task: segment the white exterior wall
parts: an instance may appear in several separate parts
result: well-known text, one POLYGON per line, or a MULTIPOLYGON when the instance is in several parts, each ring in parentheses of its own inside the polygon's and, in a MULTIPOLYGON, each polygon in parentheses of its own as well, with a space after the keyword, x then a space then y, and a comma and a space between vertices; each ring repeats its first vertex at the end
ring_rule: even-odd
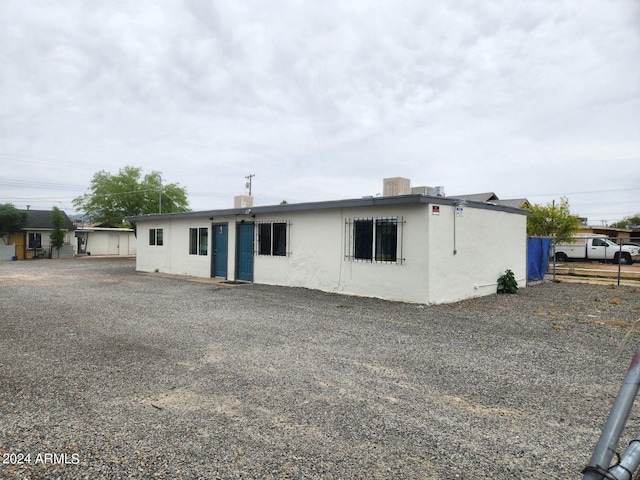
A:
MULTIPOLYGON (((148 222, 139 222, 137 229, 138 246, 137 251, 137 270, 151 272, 157 271, 163 273, 198 276, 203 276, 196 262, 189 258, 188 251, 189 221, 176 219, 174 220, 156 220, 148 222), (149 245, 149 229, 163 229, 163 245, 149 245), (185 247, 183 242, 187 242, 185 247), (181 237, 185 237, 184 241, 181 237)), ((205 261, 209 257, 204 257, 197 260, 205 261)))
POLYGON ((305 212, 285 212, 281 215, 261 216, 259 222, 270 222, 289 221, 290 225, 287 230, 287 256, 272 256, 254 255, 254 282, 288 286, 300 286, 327 291, 333 291, 337 286, 339 267, 342 260, 341 256, 343 236, 343 227, 339 211, 335 210, 319 210, 312 216, 305 212))
MULTIPOLYGON (((30 229, 26 231, 26 235, 25 239, 28 245, 29 233, 39 233, 41 236, 41 242, 42 248, 48 248, 51 244, 51 236, 52 230, 44 230, 30 229)), ((74 244, 74 231, 63 230, 64 234, 64 245, 74 244)))
POLYGON ((426 263, 427 251, 425 214, 426 205, 415 206, 337 209, 309 212, 287 212, 286 216, 261 217, 258 221, 290 221, 288 244, 289 256, 285 257, 256 255, 254 261, 254 282, 259 283, 290 286, 299 286, 331 292, 417 302, 428 302, 427 280, 428 272, 426 263), (398 262, 372 262, 346 258, 346 221, 358 218, 378 218, 383 217, 398 217, 398 262))
POLYGON ((1 240, 0 242, 0 260, 12 260, 13 258, 16 254, 16 246, 13 244, 9 245, 5 245, 1 240))
POLYGON ((430 274, 429 295, 431 303, 451 302, 466 298, 497 293, 497 280, 507 269, 511 269, 520 287, 526 287, 526 216, 493 210, 475 208, 463 206, 462 216, 456 216, 456 207, 441 205, 439 215, 433 215, 429 211, 429 270, 430 274), (455 249, 458 253, 454 254, 454 220, 455 222, 455 249))
POLYGON ((243 215, 218 216, 212 221, 207 216, 138 221, 137 270, 203 277, 211 277, 213 235, 210 224, 228 223, 227 279, 235 280, 236 252, 236 224, 239 219, 256 222, 254 252, 258 251, 258 222, 287 222, 287 256, 253 255, 253 279, 255 283, 312 288, 324 291, 422 303, 445 303, 496 292, 497 279, 507 268, 512 269, 520 287, 526 286, 526 216, 497 210, 463 207, 462 216, 455 217, 455 206, 439 205, 439 215, 432 215, 432 204, 402 204, 393 205, 296 211, 288 210, 271 214, 257 214, 255 218, 243 215), (346 221, 358 218, 377 218, 398 217, 398 262, 372 262, 345 258, 346 238, 346 221), (207 256, 189 254, 189 228, 209 228, 207 256), (164 228, 164 246, 149 246, 149 228, 164 228), (456 254, 454 254, 454 225, 456 254))
MULTIPOLYGON (((211 271, 211 222, 206 218, 199 219, 176 219, 171 221, 171 229, 165 229, 165 245, 168 246, 171 253, 170 266, 170 273, 174 274, 195 276, 200 277, 210 277, 211 271), (208 228, 209 232, 208 238, 207 255, 189 254, 190 248, 190 237, 189 228, 208 228)), ((148 232, 147 234, 147 244, 148 242, 148 232)))
POLYGON ((138 221, 137 228, 137 245, 136 270, 144 272, 153 272, 157 269, 160 273, 175 273, 171 271, 171 253, 170 249, 172 244, 170 240, 170 229, 171 221, 167 220, 138 221), (164 232, 163 246, 153 246, 149 245, 149 228, 163 228, 164 232))
POLYGON ((85 232, 86 238, 85 251, 91 253, 91 255, 119 255, 123 256, 136 254, 136 238, 134 232, 100 231, 85 232), (115 248, 114 245, 114 236, 115 238, 115 248))
POLYGON ((217 217, 213 222, 206 217, 200 218, 184 218, 143 221, 138 222, 137 231, 137 256, 136 267, 138 271, 153 272, 157 269, 160 273, 164 273, 202 277, 210 277, 212 269, 212 223, 228 223, 228 243, 227 278, 235 280, 235 256, 236 216, 231 217, 217 217), (193 255, 189 254, 190 241, 189 228, 208 228, 208 238, 207 255, 193 255), (149 231, 153 228, 164 228, 163 246, 149 245, 149 231))

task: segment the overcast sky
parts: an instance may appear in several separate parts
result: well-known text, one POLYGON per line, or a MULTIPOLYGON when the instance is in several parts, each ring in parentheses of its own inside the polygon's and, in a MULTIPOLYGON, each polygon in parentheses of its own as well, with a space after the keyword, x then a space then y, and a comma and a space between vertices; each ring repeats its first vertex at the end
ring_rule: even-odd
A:
POLYGON ((161 173, 164 181, 186 187, 192 210, 233 207, 233 196, 245 193, 245 176, 252 174, 255 205, 355 198, 382 193, 382 178, 400 176, 410 178, 412 185, 443 186, 447 196, 493 191, 501 198, 525 198, 543 204, 567 195, 574 213, 588 217, 591 224, 615 221, 640 212, 640 3, 636 0, 439 1, 257 0, 1 0, 0 11, 0 202, 40 209, 60 208, 73 213, 71 199, 86 192, 95 171, 116 172, 126 164, 161 173))

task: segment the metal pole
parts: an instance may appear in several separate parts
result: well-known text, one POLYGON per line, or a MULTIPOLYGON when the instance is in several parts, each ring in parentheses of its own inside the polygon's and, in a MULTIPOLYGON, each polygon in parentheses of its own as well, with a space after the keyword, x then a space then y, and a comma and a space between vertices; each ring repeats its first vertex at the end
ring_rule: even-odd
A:
POLYGON ((622 241, 619 246, 618 265, 618 280, 617 285, 620 286, 621 276, 622 255, 622 241))
POLYGON ((613 467, 608 471, 609 475, 617 480, 631 480, 633 474, 640 463, 640 435, 638 435, 630 444, 626 451, 621 457, 619 464, 613 467))
POLYGON ((589 464, 584 470, 583 480, 599 480, 606 479, 605 475, 615 452, 619 440, 628 418, 640 385, 640 344, 634 355, 625 378, 600 437, 591 457, 589 464))
POLYGON ((556 277, 556 238, 553 238, 553 280, 555 283, 556 277))
POLYGON ((249 174, 249 175, 245 177, 248 181, 246 184, 246 185, 249 190, 249 196, 251 196, 252 192, 252 178, 256 175, 254 174, 249 174))
POLYGON ((161 175, 158 175, 158 186, 159 204, 159 213, 162 213, 162 207, 161 202, 162 194, 162 190, 161 175))
POLYGON ((453 255, 455 255, 457 254, 456 243, 456 208, 457 208, 454 203, 454 216, 453 221, 454 219, 453 226, 453 255))

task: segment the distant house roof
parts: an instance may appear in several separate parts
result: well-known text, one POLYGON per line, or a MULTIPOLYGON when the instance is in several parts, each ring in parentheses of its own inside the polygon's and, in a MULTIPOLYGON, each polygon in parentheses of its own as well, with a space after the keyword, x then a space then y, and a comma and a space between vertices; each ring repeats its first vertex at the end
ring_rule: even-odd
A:
POLYGON ((516 208, 528 208, 531 206, 529 202, 526 198, 519 198, 517 199, 513 199, 495 200, 494 202, 499 205, 510 206, 516 208))
POLYGON ((487 192, 485 193, 458 195, 450 196, 450 198, 455 198, 464 199, 468 201, 474 201, 488 203, 516 208, 520 208, 522 207, 527 208, 531 206, 529 202, 526 198, 510 199, 501 199, 493 192, 487 192))
MULTIPOLYGON (((52 230, 53 228, 51 222, 51 215, 52 211, 48 210, 21 210, 28 213, 27 225, 21 230, 52 230)), ((75 230, 75 227, 73 223, 63 210, 62 213, 64 220, 63 229, 70 230, 75 230)))
POLYGON ((488 202, 498 200, 498 196, 493 192, 488 192, 484 193, 471 194, 448 196, 452 198, 457 198, 464 199, 468 201, 488 202))

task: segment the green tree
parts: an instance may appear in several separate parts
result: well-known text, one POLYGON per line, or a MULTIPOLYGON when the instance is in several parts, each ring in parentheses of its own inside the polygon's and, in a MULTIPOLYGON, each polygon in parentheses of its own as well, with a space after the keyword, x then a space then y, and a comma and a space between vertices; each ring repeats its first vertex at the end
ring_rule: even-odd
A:
POLYGON ((176 184, 161 185, 161 174, 154 171, 143 176, 141 168, 126 166, 114 175, 104 171, 97 172, 92 179, 89 193, 73 199, 74 206, 81 210, 95 222, 115 227, 122 226, 123 217, 156 213, 166 213, 189 211, 186 189, 176 184))
POLYGON ((4 238, 5 244, 7 241, 6 237, 10 233, 21 229, 26 225, 28 218, 28 213, 25 211, 18 210, 13 204, 7 203, 5 204, 0 204, 0 238, 4 238))
POLYGON ((640 225, 640 213, 633 216, 630 216, 626 217, 622 220, 611 225, 612 227, 621 228, 628 228, 633 225, 634 226, 640 225))
POLYGON ((50 241, 52 246, 57 250, 58 259, 60 254, 60 249, 64 243, 64 238, 65 234, 63 230, 64 224, 64 217, 62 212, 59 208, 54 206, 51 213, 51 218, 52 232, 50 236, 50 241))
POLYGON ((535 204, 531 205, 530 209, 532 213, 527 217, 527 235, 532 236, 549 236, 559 238, 570 238, 579 228, 580 224, 578 216, 571 214, 570 209, 569 202, 566 197, 561 197, 559 204, 549 203, 545 205, 535 204))

